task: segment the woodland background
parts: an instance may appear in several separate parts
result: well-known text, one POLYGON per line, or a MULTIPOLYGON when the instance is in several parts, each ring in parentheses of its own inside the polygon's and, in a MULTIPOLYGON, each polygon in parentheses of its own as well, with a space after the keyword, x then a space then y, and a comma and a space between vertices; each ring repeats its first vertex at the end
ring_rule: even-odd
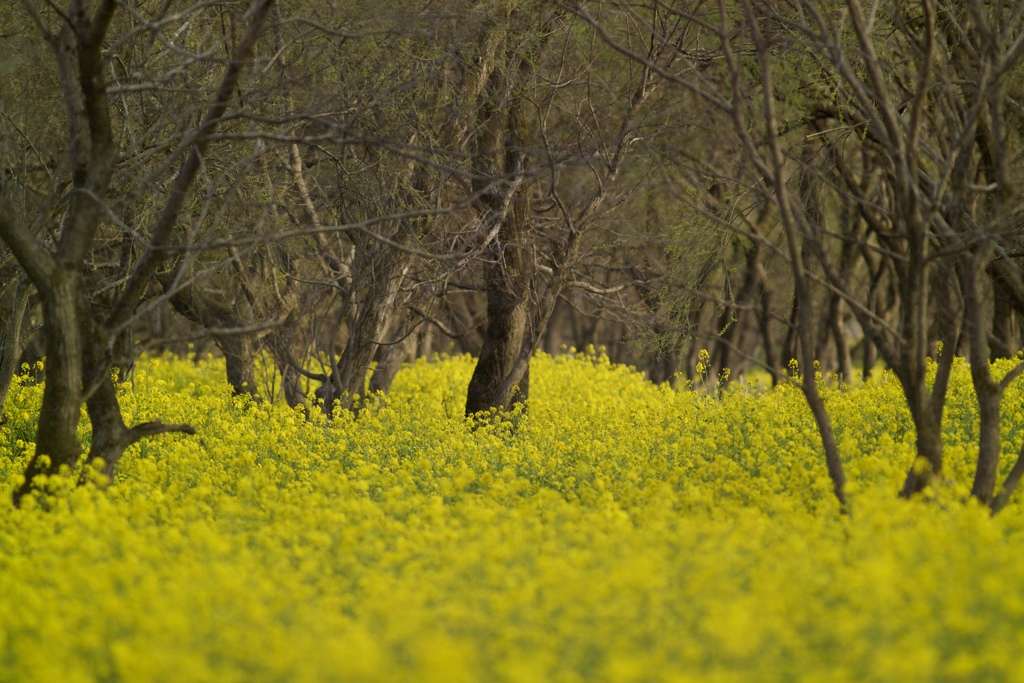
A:
POLYGON ((359 410, 366 390, 387 392, 401 362, 450 350, 480 357, 467 390, 466 413, 508 409, 529 397, 529 364, 534 351, 603 345, 614 362, 633 364, 655 382, 732 378, 757 368, 777 383, 798 382, 817 424, 836 497, 843 503, 845 477, 819 384, 832 374, 847 385, 868 378, 882 364, 898 379, 915 427, 917 461, 907 474, 904 494, 920 491, 943 469, 941 420, 955 354, 968 357, 981 416, 974 496, 998 508, 1024 473, 1024 457, 997 488, 1002 395, 1024 366, 993 376, 990 359, 1015 356, 1022 346, 1021 136, 1024 131, 1024 4, 1009 2, 752 0, 550 1, 529 0, 161 2, 24 0, 0 5, 0 269, 4 328, 0 394, 23 362, 47 357, 36 450, 16 499, 32 488, 34 477, 78 464, 84 451, 76 430, 83 404, 93 428, 88 456, 112 472, 126 447, 148 436, 192 427, 156 421, 125 425, 114 380, 128 378, 141 352, 217 348, 234 391, 311 410, 359 410), (270 358, 279 379, 267 386, 256 382, 256 364, 270 358))

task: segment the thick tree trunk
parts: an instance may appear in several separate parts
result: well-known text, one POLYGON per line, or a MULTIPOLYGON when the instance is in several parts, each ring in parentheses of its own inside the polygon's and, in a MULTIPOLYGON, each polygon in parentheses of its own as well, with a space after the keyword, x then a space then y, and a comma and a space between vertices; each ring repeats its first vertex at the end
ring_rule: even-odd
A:
MULTIPOLYGON (((125 450, 131 443, 129 436, 129 430, 124 423, 114 384, 108 376, 94 379, 98 383, 85 403, 92 428, 91 445, 81 479, 85 481, 90 465, 97 464, 97 459, 102 460, 102 472, 111 477, 125 450)), ((103 369, 105 365, 101 349, 89 348, 87 352, 88 357, 86 376, 103 369)))
POLYGON ((520 187, 507 197, 496 190, 502 168, 508 183, 519 183, 524 175, 526 162, 525 150, 529 142, 524 95, 520 93, 513 97, 503 120, 496 101, 489 100, 480 107, 480 130, 474 164, 476 190, 480 193, 480 208, 488 215, 501 216, 501 223, 490 249, 491 263, 488 267, 486 280, 487 304, 487 322, 482 350, 467 391, 466 414, 471 415, 492 409, 507 410, 514 404, 528 400, 528 364, 521 377, 510 377, 522 352, 532 311, 530 292, 534 266, 534 255, 531 248, 531 208, 527 192, 520 187), (510 380, 518 388, 508 397, 500 395, 510 380))
POLYGON ((977 465, 971 494, 983 504, 989 504, 995 491, 1001 448, 1000 421, 1002 392, 995 386, 987 387, 979 391, 977 382, 976 389, 979 406, 979 448, 977 465))
MULTIPOLYGON (((35 485, 36 476, 75 467, 82 451, 76 432, 84 399, 105 401, 104 411, 117 406, 116 393, 109 374, 111 359, 105 356, 111 333, 127 325, 168 252, 154 248, 168 245, 189 188, 200 165, 200 159, 229 102, 273 0, 257 0, 252 9, 248 30, 237 46, 215 98, 190 144, 191 148, 168 192, 168 199, 148 240, 150 248, 136 265, 103 325, 95 325, 81 281, 84 264, 94 246, 94 239, 107 210, 105 202, 116 154, 108 102, 103 58, 106 34, 119 3, 105 0, 92 7, 79 6, 67 16, 59 34, 47 39, 53 46, 67 114, 67 158, 71 171, 71 192, 64 222, 53 250, 41 242, 0 197, 0 234, 38 290, 42 303, 46 344, 46 376, 36 438, 36 451, 27 468, 24 482, 12 494, 16 506, 35 485), (95 347, 86 359, 87 343, 95 347)), ((130 430, 130 441, 147 435, 190 428, 149 423, 130 430)), ((116 441, 117 428, 106 432, 106 412, 98 418, 94 439, 116 441)))
MULTIPOLYGON (((923 358, 920 362, 907 362, 900 368, 894 368, 898 374, 916 431, 916 454, 915 461, 908 472, 901 494, 905 497, 909 497, 927 487, 933 479, 941 475, 943 466, 943 445, 941 435, 941 426, 945 392, 945 384, 948 380, 948 369, 941 374, 930 392, 926 384, 926 365, 923 358)), ((951 364, 952 354, 943 359, 951 364)))
POLYGON ((905 394, 916 431, 916 456, 915 463, 908 472, 901 493, 905 498, 923 490, 929 485, 933 478, 941 475, 943 462, 943 447, 941 437, 941 421, 935 419, 922 377, 919 391, 905 389, 905 394))
MULTIPOLYGON (((905 480, 901 495, 908 497, 926 488, 934 477, 941 475, 943 464, 943 447, 941 432, 946 396, 960 334, 960 322, 958 318, 947 322, 942 340, 942 352, 938 359, 934 382, 929 391, 926 382, 927 359, 922 356, 917 362, 910 362, 905 357, 893 367, 901 384, 916 430, 916 456, 905 480)), ((947 307, 952 304, 947 297, 944 303, 947 307)))
MULTIPOLYGON (((338 368, 335 385, 337 397, 346 409, 358 409, 358 397, 364 394, 364 389, 371 362, 394 311, 401 278, 401 264, 396 263, 390 268, 383 268, 388 273, 379 273, 380 279, 369 290, 355 327, 351 332, 338 368)), ((398 261, 397 254, 387 254, 386 258, 398 261)))
POLYGON ((72 470, 79 460, 82 450, 77 434, 82 402, 82 338, 79 325, 78 288, 78 272, 57 269, 52 274, 49 288, 40 292, 42 300, 46 346, 46 376, 36 438, 36 448, 26 470, 24 480, 12 495, 16 507, 27 493, 35 488, 34 480, 37 475, 51 475, 60 471, 62 465, 72 470))
POLYGON ((467 416, 494 408, 501 410, 510 409, 512 403, 528 400, 528 370, 516 384, 519 388, 510 402, 502 402, 498 394, 513 368, 522 349, 531 311, 529 292, 532 276, 533 256, 525 241, 528 235, 528 202, 523 198, 515 198, 496 241, 497 247, 494 251, 495 262, 488 268, 487 283, 487 323, 482 351, 468 388, 466 410, 467 416))
MULTIPOLYGON (((530 302, 527 293, 529 282, 526 259, 530 258, 522 247, 513 247, 505 251, 505 262, 491 266, 488 276, 487 324, 483 348, 469 385, 467 395, 466 414, 470 415, 493 408, 503 410, 512 407, 495 401, 497 394, 514 366, 522 347, 530 312, 530 302)), ((519 389, 512 402, 525 402, 528 398, 528 374, 518 383, 519 389)))
MULTIPOLYGON (((258 398, 258 391, 255 376, 255 367, 253 339, 251 334, 233 334, 231 335, 215 335, 213 339, 222 352, 225 358, 227 380, 236 395, 248 395, 254 399, 258 398)), ((224 321, 229 323, 237 321, 224 321)))

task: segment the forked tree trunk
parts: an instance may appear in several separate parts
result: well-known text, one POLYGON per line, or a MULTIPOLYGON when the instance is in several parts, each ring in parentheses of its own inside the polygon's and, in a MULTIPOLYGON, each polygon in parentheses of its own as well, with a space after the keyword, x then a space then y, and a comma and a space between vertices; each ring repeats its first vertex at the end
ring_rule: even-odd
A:
POLYGON ((990 249, 981 248, 978 252, 962 254, 958 269, 965 302, 964 322, 970 345, 969 350, 972 381, 979 406, 979 449, 975 475, 971 494, 984 505, 992 503, 996 487, 1001 449, 1001 404, 1006 388, 1024 369, 1024 364, 1019 364, 998 382, 992 376, 990 362, 990 329, 991 321, 983 300, 982 285, 986 264, 991 258, 990 249))
MULTIPOLYGON (((927 366, 926 344, 923 340, 918 347, 907 343, 904 353, 892 367, 901 384, 916 431, 916 457, 906 477, 901 495, 908 497, 926 488, 934 477, 941 475, 943 466, 943 448, 941 429, 947 391, 957 346, 961 337, 959 316, 954 320, 950 307, 952 303, 952 294, 948 286, 936 291, 945 297, 937 302, 941 310, 946 310, 950 318, 946 325, 934 381, 930 390, 926 384, 927 366)), ((927 304, 922 291, 918 298, 907 297, 923 310, 927 304)), ((921 323, 919 333, 924 336, 926 328, 921 323)))
MULTIPOLYGON (((534 257, 531 247, 531 222, 529 198, 521 188, 508 201, 508 207, 490 251, 492 260, 487 272, 487 323, 482 350, 467 391, 466 414, 471 415, 492 409, 507 410, 515 403, 527 401, 529 394, 529 372, 528 364, 520 377, 510 377, 517 364, 523 345, 532 311, 530 292, 534 266, 534 257), (511 392, 511 397, 502 396, 502 389, 511 381, 518 389, 511 392)), ((508 174, 521 174, 526 163, 524 151, 529 141, 522 96, 517 96, 509 108, 505 138, 504 168, 508 174)), ((498 210, 494 205, 501 200, 496 194, 488 196, 489 210, 498 210)), ((491 125, 493 121, 485 120, 483 125, 491 125)), ((497 116, 497 112, 489 112, 487 116, 497 116)))
POLYGON ((189 425, 165 424, 158 420, 144 423, 129 428, 124 422, 110 365, 103 343, 104 336, 93 322, 95 315, 83 316, 83 329, 86 333, 83 354, 83 375, 86 394, 86 407, 92 429, 91 445, 86 460, 86 465, 80 473, 80 482, 88 481, 91 466, 101 464, 101 472, 111 478, 126 449, 147 436, 172 432, 195 434, 195 430, 189 425))
POLYGON ((401 368, 404 361, 415 351, 416 335, 404 327, 399 327, 399 339, 383 348, 378 354, 378 360, 377 365, 370 378, 369 390, 372 395, 378 392, 386 394, 390 393, 391 386, 396 375, 401 368))
MULTIPOLYGON (((365 393, 366 379, 370 369, 371 363, 395 310, 404 273, 411 259, 410 253, 400 249, 388 248, 377 251, 377 258, 371 263, 367 263, 364 272, 369 278, 356 324, 350 334, 333 380, 335 398, 346 410, 358 410, 360 397, 365 393)), ((416 233, 415 224, 411 221, 402 221, 396 242, 407 244, 416 233)), ((323 406, 329 414, 333 406, 326 401, 323 406)))
POLYGON ((264 339, 264 347, 268 349, 281 376, 282 392, 289 407, 294 408, 305 405, 306 397, 302 390, 301 375, 296 367, 292 348, 293 342, 293 335, 291 331, 295 323, 294 316, 290 315, 282 325, 272 330, 264 339))

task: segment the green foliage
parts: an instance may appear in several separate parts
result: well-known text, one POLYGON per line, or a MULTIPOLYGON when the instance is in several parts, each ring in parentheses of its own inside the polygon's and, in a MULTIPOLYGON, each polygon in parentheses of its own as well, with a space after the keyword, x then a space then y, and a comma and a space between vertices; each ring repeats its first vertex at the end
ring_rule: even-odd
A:
MULTIPOLYGON (((129 420, 190 421, 200 435, 155 438, 130 451, 111 487, 65 489, 17 510, 3 504, 0 519, 0 679, 26 681, 816 681, 1001 680, 1015 675, 1024 610, 1020 548, 1024 526, 1016 500, 996 519, 965 499, 976 421, 968 368, 955 367, 945 435, 952 483, 925 500, 901 502, 894 495, 913 453, 911 423, 893 378, 845 391, 824 389, 850 479, 853 518, 838 515, 811 418, 797 390, 736 385, 717 398, 650 385, 634 372, 591 354, 534 360, 530 407, 513 434, 502 423, 473 429, 453 400, 463 395, 474 362, 468 356, 417 364, 399 373, 390 399, 328 425, 283 408, 232 397, 218 365, 159 358, 143 361, 122 400, 129 420)), ((21 476, 41 388, 21 384, 13 388, 0 438, 0 475, 5 497, 21 476)), ((1024 394, 1012 387, 1005 413, 1005 448, 1016 449, 1024 438, 1024 394)))

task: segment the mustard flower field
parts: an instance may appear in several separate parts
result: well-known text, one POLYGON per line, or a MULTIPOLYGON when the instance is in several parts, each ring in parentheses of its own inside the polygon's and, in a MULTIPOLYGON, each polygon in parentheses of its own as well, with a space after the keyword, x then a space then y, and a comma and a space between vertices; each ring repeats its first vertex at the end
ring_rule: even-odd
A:
MULTIPOLYGON (((660 388, 598 356, 541 356, 534 359, 529 413, 474 431, 462 417, 463 398, 474 361, 466 356, 419 363, 399 373, 390 400, 329 424, 274 406, 231 397, 218 364, 159 358, 142 361, 123 403, 131 421, 154 418, 195 425, 198 436, 170 435, 131 449, 110 488, 66 488, 17 510, 7 502, 31 450, 40 386, 19 385, 12 391, 0 440, 0 681, 415 681, 449 683, 476 681, 1024 681, 1024 517, 1016 499, 995 519, 967 498, 975 420, 968 368, 956 367, 945 426, 950 482, 924 500, 900 501, 895 496, 913 452, 910 421, 891 377, 848 390, 825 390, 849 476, 853 516, 840 515, 818 451, 813 422, 798 390, 736 385, 719 396, 660 388)), ((1005 398, 1005 469, 1024 440, 1024 395, 1016 385, 1005 398)))

